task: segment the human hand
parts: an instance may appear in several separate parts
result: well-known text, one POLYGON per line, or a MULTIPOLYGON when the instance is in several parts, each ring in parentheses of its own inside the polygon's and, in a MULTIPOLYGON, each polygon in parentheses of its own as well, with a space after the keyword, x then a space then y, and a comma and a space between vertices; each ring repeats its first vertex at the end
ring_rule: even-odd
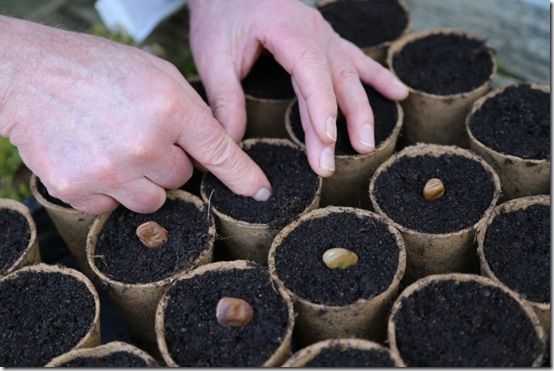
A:
POLYGON ((279 63, 291 74, 293 86, 298 97, 308 159, 314 171, 324 177, 332 175, 334 168, 334 147, 336 140, 337 102, 346 118, 352 147, 362 154, 370 153, 375 147, 373 114, 361 81, 372 86, 386 97, 396 100, 404 99, 408 94, 408 89, 386 69, 365 55, 353 44, 339 37, 317 11, 296 0, 246 0, 218 1, 188 0, 191 12, 190 35, 191 45, 197 68, 204 84, 214 115, 236 142, 243 136, 246 123, 245 100, 240 81, 250 70, 262 48, 268 49, 279 63))
POLYGON ((171 64, 140 50, 92 36, 59 30, 23 21, 0 16, 0 135, 7 137, 16 145, 23 160, 48 188, 49 193, 78 209, 94 214, 108 212, 120 203, 135 212, 153 212, 165 202, 165 189, 178 188, 188 180, 192 173, 191 157, 205 167, 236 193, 265 201, 270 195, 270 184, 260 168, 239 148, 213 116, 209 108, 171 64))

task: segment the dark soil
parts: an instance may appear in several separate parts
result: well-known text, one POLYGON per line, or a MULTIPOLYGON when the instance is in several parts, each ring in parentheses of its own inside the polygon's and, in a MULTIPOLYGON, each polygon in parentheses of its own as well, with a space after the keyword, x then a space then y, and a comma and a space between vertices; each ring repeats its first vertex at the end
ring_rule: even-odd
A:
POLYGON ((244 90, 246 94, 257 98, 283 100, 292 99, 295 95, 292 85, 291 78, 288 72, 277 63, 271 54, 264 52, 260 56, 247 76, 243 79, 242 84, 244 90))
POLYGON ((397 0, 373 0, 369 1, 351 0, 341 0, 329 4, 319 8, 322 15, 330 24, 335 31, 342 37, 360 47, 371 47, 385 42, 394 40, 400 36, 405 29, 408 22, 407 14, 397 0))
POLYGON ((337 306, 351 304, 361 298, 369 299, 382 292, 390 286, 398 266, 399 249, 393 236, 384 223, 371 218, 361 218, 351 213, 334 213, 328 216, 304 222, 291 232, 276 251, 275 260, 276 269, 279 277, 287 287, 297 295, 314 303, 337 306), (359 259, 357 264, 351 268, 331 270, 323 263, 322 256, 327 249, 335 247, 346 248, 356 253, 359 259))
POLYGON ((408 367, 530 367, 536 357, 541 351, 541 343, 535 332, 532 323, 523 310, 516 302, 498 289, 489 287, 473 282, 442 281, 433 283, 402 301, 402 307, 394 318, 396 326, 396 340, 402 358, 408 367))
POLYGON ((550 125, 551 121, 550 106, 550 94, 532 88, 527 84, 507 88, 504 92, 486 101, 479 110, 474 113, 469 124, 474 137, 487 146, 499 152, 527 159, 550 159, 550 125))
POLYGON ((209 223, 206 209, 199 210, 194 204, 168 199, 162 208, 152 214, 139 214, 120 207, 113 212, 104 226, 97 241, 95 263, 102 272, 116 281, 128 283, 147 283, 162 280, 191 267, 194 262, 208 247, 209 237, 208 233, 209 223), (147 248, 140 241, 136 235, 136 228, 143 223, 149 221, 155 221, 166 229, 169 233, 169 241, 157 248, 147 248))
POLYGON ((7 367, 41 367, 53 358, 72 349, 85 335, 89 330, 95 315, 95 304, 93 298, 85 284, 68 275, 57 273, 45 273, 26 272, 18 274, 18 278, 2 282, 0 288, 0 365, 7 367))
POLYGON ((492 201, 495 189, 492 177, 479 162, 456 155, 445 155, 438 157, 424 155, 415 157, 403 157, 377 178, 374 191, 377 203, 386 214, 397 223, 405 227, 426 233, 448 233, 458 231, 470 227, 480 220, 492 201), (445 186, 445 193, 440 199, 433 201, 427 201, 423 198, 422 191, 425 184, 430 178, 440 178, 445 186))
MULTIPOLYGON (((382 96, 370 87, 366 86, 365 87, 375 119, 375 143, 376 147, 386 140, 391 134, 396 124, 398 113, 395 103, 382 96)), ((337 122, 337 140, 335 150, 336 155, 354 155, 358 154, 351 144, 348 134, 346 118, 340 112, 337 122)), ((296 137, 303 143, 305 139, 299 111, 298 102, 295 102, 291 110, 290 120, 292 129, 296 137)))
POLYGON ((317 192, 319 180, 316 174, 311 170, 305 154, 302 150, 283 145, 278 145, 263 143, 257 143, 245 151, 261 168, 268 178, 272 186, 272 194, 269 200, 265 202, 258 202, 252 198, 236 195, 211 174, 207 174, 202 185, 205 194, 211 197, 211 205, 221 212, 238 220, 253 223, 268 223, 275 227, 282 227, 303 212, 312 202, 317 192))
POLYGON ((551 239, 550 220, 550 211, 548 206, 540 205, 532 205, 525 209, 497 215, 492 223, 487 229, 484 244, 485 255, 492 271, 499 280, 529 300, 537 302, 550 303, 550 243, 551 239))
POLYGON ((88 367, 92 368, 109 367, 144 367, 153 366, 147 364, 142 358, 131 353, 123 351, 118 351, 105 356, 99 357, 83 357, 74 359, 62 365, 62 367, 88 367))
POLYGON ((59 206, 67 208, 73 208, 68 204, 54 197, 49 194, 47 189, 44 185, 40 180, 41 179, 37 178, 37 189, 40 194, 48 201, 59 206))
POLYGON ((336 346, 325 349, 305 365, 305 367, 390 367, 394 367, 395 365, 388 352, 378 349, 365 350, 355 349, 343 349, 339 346, 336 346))
POLYGON ((478 87, 487 81, 492 72, 493 66, 489 51, 484 42, 457 35, 431 35, 425 38, 410 42, 398 53, 393 56, 393 64, 395 72, 402 81, 414 89, 437 95, 449 95, 468 92, 478 87))
POLYGON ((7 269, 13 265, 21 256, 29 244, 31 233, 30 228, 25 217, 14 210, 0 208, 0 229, 2 236, 0 239, 0 275, 6 273, 7 269))
POLYGON ((194 81, 188 81, 191 86, 207 104, 209 104, 208 97, 207 99, 207 94, 204 87, 202 82, 200 80, 196 80, 194 81))
POLYGON ((246 269, 205 273, 199 277, 178 282, 169 289, 170 298, 165 314, 165 330, 169 353, 179 366, 205 367, 260 367, 275 351, 283 340, 288 322, 288 313, 286 303, 273 288, 266 269, 253 263, 253 269, 246 269), (247 301, 254 309, 254 318, 244 327, 225 327, 218 324, 215 315, 216 303, 224 296, 240 298, 247 301))

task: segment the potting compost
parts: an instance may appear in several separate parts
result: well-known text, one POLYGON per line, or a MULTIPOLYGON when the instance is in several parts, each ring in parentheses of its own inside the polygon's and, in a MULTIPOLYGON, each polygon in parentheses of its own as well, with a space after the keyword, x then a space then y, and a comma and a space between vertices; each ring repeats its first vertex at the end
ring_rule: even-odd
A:
POLYGON ((120 352, 115 352, 105 356, 97 357, 80 357, 63 364, 62 367, 87 367, 91 368, 112 367, 147 367, 148 365, 145 360, 131 353, 122 351, 120 352))
POLYGON ((375 349, 368 350, 352 349, 343 349, 338 346, 326 348, 304 366, 306 367, 394 367, 395 365, 388 352, 386 351, 375 349))
POLYGON ((0 238, 0 275, 4 274, 7 269, 20 258, 21 254, 24 252, 28 245, 31 234, 31 230, 25 217, 16 211, 9 209, 0 208, 0 231, 2 231, 2 238, 0 238))

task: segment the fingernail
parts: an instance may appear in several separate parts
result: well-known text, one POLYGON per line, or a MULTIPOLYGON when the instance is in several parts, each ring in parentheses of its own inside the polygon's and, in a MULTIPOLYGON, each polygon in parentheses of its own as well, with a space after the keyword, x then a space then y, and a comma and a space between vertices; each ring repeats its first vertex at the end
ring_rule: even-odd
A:
POLYGON ((326 135, 334 142, 336 142, 337 138, 336 118, 334 117, 330 117, 327 119, 326 126, 326 135))
POLYGON ((320 167, 326 170, 333 172, 335 171, 335 167, 334 152, 332 148, 329 147, 325 148, 321 151, 320 160, 320 167))
POLYGON ((365 124, 361 126, 360 131, 360 143, 365 146, 370 148, 373 149, 375 148, 374 131, 372 126, 368 124, 365 124))
POLYGON ((392 85, 396 88, 401 89, 408 90, 407 86, 398 79, 396 78, 392 80, 392 85))
POLYGON ((255 200, 258 201, 266 201, 270 198, 271 194, 271 192, 268 188, 262 187, 256 193, 254 197, 255 200))

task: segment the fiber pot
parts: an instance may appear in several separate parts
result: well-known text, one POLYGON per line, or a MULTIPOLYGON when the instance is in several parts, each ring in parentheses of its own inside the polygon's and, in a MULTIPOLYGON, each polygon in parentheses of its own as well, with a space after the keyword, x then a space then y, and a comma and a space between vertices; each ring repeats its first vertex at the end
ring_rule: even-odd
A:
POLYGON ((0 279, 1 291, 10 297, 2 297, 2 323, 11 328, 2 327, 3 343, 0 347, 0 355, 2 366, 22 367, 41 367, 54 357, 71 350, 96 346, 100 344, 100 307, 99 298, 95 288, 88 278, 78 271, 60 266, 38 264, 22 268, 0 279), (18 290, 16 295, 9 295, 10 290, 18 290), (25 322, 26 316, 32 316, 31 322, 25 322), (11 318, 11 313, 16 313, 17 319, 11 318), (80 320, 84 323, 73 323, 80 320), (23 307, 15 308, 16 304, 23 307))
MULTIPOLYGON (((486 53, 490 59, 490 72, 478 85, 470 90, 446 94, 435 94, 414 88, 400 76, 394 63, 396 56, 403 52, 407 45, 436 35, 464 37, 470 40, 480 41, 472 33, 444 28, 438 28, 406 35, 391 45, 387 55, 387 64, 392 72, 408 87, 409 95, 402 103, 405 113, 404 135, 407 143, 413 144, 420 142, 442 144, 453 144, 467 147, 468 139, 465 133, 464 122, 473 102, 490 90, 491 83, 496 71, 496 64, 493 52, 488 49, 486 53)), ((427 77, 431 80, 438 76, 437 72, 432 76, 427 77)))
POLYGON ((89 229, 94 220, 95 216, 70 207, 69 205, 63 206, 46 197, 39 191, 38 186, 39 181, 36 175, 32 175, 30 182, 30 186, 32 193, 38 203, 44 207, 70 252, 76 259, 78 263, 86 275, 92 279, 93 275, 89 266, 87 266, 85 250, 86 240, 89 229))
POLYGON ((528 367, 541 365, 545 348, 545 334, 533 310, 515 294, 510 290, 488 278, 470 274, 445 274, 425 277, 407 287, 394 303, 388 323, 388 336, 391 352, 399 357, 407 367, 465 367, 469 366, 490 367, 506 367, 513 366, 528 367))
MULTIPOLYGON (((165 274, 163 278, 153 282, 133 283, 122 282, 122 280, 111 277, 105 272, 106 266, 101 267, 96 263, 104 260, 97 260, 98 243, 105 228, 106 224, 117 211, 97 217, 90 230, 87 241, 87 261, 102 284, 107 287, 111 298, 120 309, 134 336, 148 343, 155 341, 154 328, 154 318, 156 307, 166 287, 184 270, 189 270, 212 261, 213 257, 213 245, 215 238, 215 226, 212 218, 207 212, 207 206, 197 197, 180 190, 167 191, 167 200, 181 201, 187 205, 191 204, 202 213, 206 213, 208 220, 208 227, 205 232, 208 240, 207 244, 194 260, 190 261, 183 269, 173 273, 165 274)), ((173 231, 169 230, 170 238, 173 231)), ((130 250, 131 246, 121 246, 126 247, 130 250)), ((164 249, 164 245, 158 248, 164 249)))
MULTIPOLYGON (((551 166, 550 159, 532 159, 520 157, 509 153, 503 153, 486 145, 476 137, 471 124, 474 117, 484 104, 493 100, 499 95, 504 93, 508 89, 516 87, 528 86, 532 89, 544 92, 550 94, 550 89, 548 86, 531 83, 510 85, 493 91, 477 100, 474 104, 466 120, 466 130, 469 140, 471 150, 483 157, 497 172, 501 180, 504 198, 509 199, 531 195, 544 194, 549 193, 550 187, 550 180, 551 166)), ((520 102, 514 101, 515 106, 520 102)), ((499 119, 503 112, 499 112, 499 119)))
MULTIPOLYGON (((295 315, 290 297, 274 289, 265 268, 251 261, 237 260, 226 262, 218 262, 203 266, 183 275, 168 288, 159 303, 156 313, 156 332, 159 349, 166 364, 171 367, 186 366, 205 366, 278 367, 289 355, 295 315), (216 301, 223 296, 243 297, 252 304, 254 316, 251 321, 241 328, 225 327, 216 321, 216 301), (190 355, 194 360, 194 364, 179 362, 171 350, 170 335, 167 325, 173 311, 182 312, 182 316, 199 315, 201 319, 191 320, 190 326, 195 326, 196 330, 181 329, 190 344, 180 344, 182 346, 189 345, 194 352, 182 350, 182 353, 190 355), (261 349, 268 343, 261 338, 257 347, 242 343, 247 341, 248 337, 261 337, 268 329, 249 332, 248 326, 268 325, 273 318, 284 315, 285 326, 278 338, 279 343, 272 349, 261 349), (237 362, 236 357, 252 348, 257 354, 263 351, 271 353, 258 364, 244 364, 237 362), (208 345, 196 343, 203 340, 210 340, 216 342, 213 346, 216 353, 226 352, 227 362, 213 359, 206 353, 208 345), (279 303, 279 315, 274 307, 263 312, 260 306, 271 297, 279 303), (239 282, 229 282, 243 275, 247 285, 251 283, 242 294, 238 293, 243 285, 239 282), (185 307, 173 301, 189 293, 191 297, 185 297, 185 307), (271 292, 271 296, 265 291, 261 292, 259 287, 252 289, 256 284, 271 292), (232 350, 222 349, 227 343, 231 342, 232 350), (209 308, 197 309, 206 302, 209 308), (254 302, 258 294, 262 301, 258 303, 254 302), (196 335, 203 336, 202 340, 191 338, 196 335), (202 360, 195 356, 200 353, 202 360), (247 275, 255 275, 254 279, 247 275)), ((180 323, 174 326, 182 327, 186 325, 180 323)))
MULTIPOLYGON (((38 244, 36 226, 28 208, 23 204, 17 201, 9 199, 0 199, 0 213, 4 210, 12 211, 20 215, 24 219, 20 220, 28 226, 29 234, 29 239, 24 249, 16 253, 11 259, 7 261, 5 266, 0 266, 0 276, 8 274, 25 266, 40 263, 40 254, 38 244)), ((10 238, 6 231, 2 231, 2 239, 10 238)))
POLYGON ((149 354, 134 346, 123 342, 116 341, 90 348, 77 349, 61 355, 50 361, 45 367, 158 367, 157 363, 149 354), (125 360, 118 360, 117 356, 122 353, 130 355, 132 364, 125 364, 125 360), (110 357, 116 358, 110 361, 110 357), (140 364, 135 366, 134 362, 140 364), (80 364, 85 362, 86 366, 80 364))
POLYGON ((401 367, 403 364, 397 354, 391 353, 389 349, 382 346, 374 342, 355 338, 344 338, 340 339, 331 339, 318 342, 307 347, 297 352, 283 364, 283 367, 292 367, 296 368, 303 367, 401 367), (320 362, 318 366, 312 363, 315 360, 321 355, 329 351, 329 350, 342 352, 357 351, 356 355, 343 356, 348 357, 352 363, 347 365, 336 363, 323 366, 320 362), (367 364, 362 360, 356 359, 357 354, 361 356, 362 352, 376 354, 371 357, 367 364), (377 360, 377 355, 381 356, 377 360))
MULTIPOLYGON (((235 259, 245 259, 254 261, 261 264, 267 264, 267 255, 273 239, 286 222, 272 220, 266 223, 251 222, 235 218, 227 212, 222 212, 213 199, 212 189, 207 178, 209 174, 205 174, 201 187, 201 197, 208 204, 215 217, 218 224, 218 234, 222 236, 222 241, 231 257, 235 259)), ((286 147, 296 150, 301 154, 304 165, 303 171, 309 172, 310 181, 314 179, 316 186, 309 200, 305 200, 307 207, 296 215, 290 215, 294 218, 318 207, 320 198, 322 179, 313 174, 304 155, 297 146, 285 139, 265 138, 258 139, 254 138, 241 142, 241 148, 248 151, 259 145, 266 145, 277 148, 286 147)), ((277 191, 274 185, 274 195, 277 191)), ((273 178, 272 183, 278 180, 273 178)), ((287 188, 284 192, 290 192, 287 188)))
POLYGON ((294 299, 297 316, 297 328, 299 337, 305 345, 329 338, 352 337, 369 338, 382 341, 385 333, 384 322, 391 304, 398 292, 399 284, 404 274, 406 259, 406 254, 403 240, 399 232, 380 216, 372 212, 360 209, 341 207, 328 207, 315 210, 301 217, 287 226, 275 237, 269 255, 269 269, 272 280, 276 283, 282 293, 289 295, 294 299), (343 270, 329 268, 322 258, 329 249, 338 247, 347 248, 358 256, 354 265, 343 270), (324 298, 320 289, 315 294, 307 291, 300 294, 302 287, 318 285, 318 282, 324 282, 325 294, 338 286, 340 292, 324 298), (347 300, 337 299, 337 294, 348 295, 347 287, 358 287, 347 300), (367 291, 367 276, 371 277, 369 270, 373 270, 371 293, 367 291), (300 281, 300 285, 289 275, 288 267, 300 281), (304 249, 309 252, 309 256, 297 256, 293 254, 301 254, 304 249), (378 277, 386 277, 382 283, 378 277), (326 230, 332 235, 324 235, 326 230), (367 292, 365 297, 359 292, 367 292), (319 235, 314 229, 320 230, 319 235), (342 239, 339 234, 346 236, 342 239))
MULTIPOLYGON (((528 297, 531 293, 526 292, 519 281, 521 277, 509 279, 510 283, 500 278, 505 275, 512 276, 510 269, 516 267, 504 265, 509 262, 504 262, 492 265, 490 261, 496 253, 491 250, 493 246, 488 234, 493 228, 503 228, 496 223, 500 215, 514 214, 514 221, 518 220, 517 211, 527 211, 529 207, 542 206, 550 210, 550 197, 545 195, 531 196, 515 199, 504 203, 496 207, 484 227, 480 230, 477 238, 478 246, 478 253, 482 274, 518 293, 525 302, 534 310, 546 333, 550 333, 550 301, 534 300, 528 297)), ((519 272, 530 280, 537 280, 544 281, 544 277, 536 277, 534 269, 539 269, 531 259, 540 252, 536 251, 530 255, 518 254, 512 257, 515 261, 511 264, 519 264, 524 272, 519 272), (523 259, 527 260, 526 265, 521 265, 523 259)), ((526 236, 523 241, 514 241, 517 246, 524 250, 532 248, 527 239, 538 239, 543 236, 528 235, 525 230, 517 230, 517 234, 521 234, 526 236)), ((544 220, 529 220, 526 224, 535 227, 541 223, 546 224, 543 228, 550 228, 550 217, 545 215, 544 220)), ((550 256, 550 238, 544 238, 549 241, 542 241, 544 246, 548 245, 547 256, 537 255, 547 260, 550 256)), ((550 266, 548 262, 548 267, 541 267, 547 272, 541 272, 549 276, 550 266)), ((502 249, 509 249, 508 245, 503 245, 502 249)), ((550 299, 550 290, 546 289, 548 293, 550 299)), ((521 223, 512 227, 517 228, 521 223)), ((503 229, 498 230, 501 234, 503 229)), ((511 231, 504 231, 505 234, 511 231)))
MULTIPOLYGON (((323 206, 331 205, 336 206, 349 206, 369 209, 371 206, 367 197, 367 189, 370 177, 381 163, 382 163, 394 153, 404 117, 403 111, 401 106, 398 102, 394 102, 397 109, 397 117, 396 122, 392 131, 388 137, 376 147, 374 151, 366 155, 361 154, 347 155, 341 154, 335 155, 335 171, 332 176, 323 179, 321 202, 323 206)), ((288 135, 294 143, 305 149, 305 145, 303 141, 299 139, 292 127, 292 112, 295 108, 297 104, 296 98, 289 106, 285 115, 285 124, 288 135)))
MULTIPOLYGON (((405 242, 408 256, 406 275, 413 280, 431 274, 452 272, 466 269, 474 254, 476 231, 483 226, 496 204, 500 195, 500 181, 493 169, 483 159, 467 150, 452 146, 445 146, 420 144, 408 147, 394 155, 377 169, 370 182, 369 194, 374 210, 400 231, 405 242), (400 164, 418 160, 419 158, 432 160, 430 168, 414 169, 412 174, 405 174, 406 179, 417 178, 412 182, 417 183, 416 189, 408 189, 402 194, 398 194, 399 190, 387 189, 387 200, 395 200, 402 197, 400 206, 407 205, 403 198, 406 195, 413 206, 413 212, 425 212, 410 222, 416 222, 435 219, 439 212, 448 214, 447 218, 451 218, 450 212, 462 215, 455 209, 454 202, 462 202, 458 199, 449 197, 464 197, 469 200, 476 199, 483 201, 480 205, 484 210, 475 211, 474 219, 478 219, 474 224, 463 227, 452 226, 454 230, 447 232, 427 232, 404 225, 406 221, 398 222, 388 215, 391 211, 385 213, 376 193, 377 183, 384 181, 379 177, 391 175, 385 175, 400 164), (443 167, 446 172, 455 172, 450 185, 446 180, 444 197, 434 201, 426 201, 421 194, 425 181, 435 176, 435 168, 444 156, 448 162, 443 167), (467 162, 473 174, 460 173, 459 165, 467 162), (456 165, 452 165, 451 158, 456 158, 456 165), (487 183, 481 186, 480 177, 487 183), (424 177, 420 185, 419 175, 424 177), (489 193, 484 195, 485 185, 489 193), (470 194, 469 185, 473 186, 470 194)), ((394 177, 391 185, 403 184, 394 177)), ((441 177, 449 177, 444 172, 441 177)))

